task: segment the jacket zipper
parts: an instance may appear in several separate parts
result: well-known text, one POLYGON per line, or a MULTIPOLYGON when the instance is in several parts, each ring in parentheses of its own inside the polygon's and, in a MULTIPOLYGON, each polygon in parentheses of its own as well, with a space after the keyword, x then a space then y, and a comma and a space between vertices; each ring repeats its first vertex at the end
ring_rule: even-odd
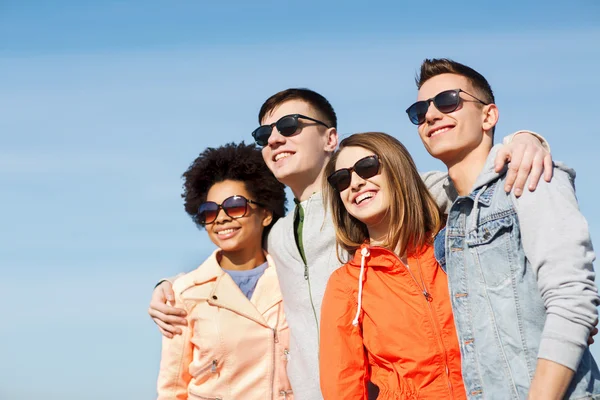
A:
POLYGON ((290 396, 293 393, 291 389, 289 390, 282 390, 278 393, 284 398, 282 399, 286 400, 289 394, 290 396))
POLYGON ((432 297, 425 286, 422 275, 422 270, 419 266, 421 277, 423 284, 423 289, 418 285, 416 279, 412 273, 410 267, 406 264, 397 256, 401 263, 405 267, 411 276, 415 284, 423 295, 427 304, 432 324, 436 332, 436 337, 438 341, 438 346, 440 346, 444 357, 444 365, 448 383, 448 387, 450 391, 451 398, 454 398, 453 389, 449 374, 448 359, 447 352, 441 338, 441 330, 435 317, 430 303, 432 301, 432 297))
POLYGON ((217 358, 216 360, 215 358, 210 364, 202 368, 197 374, 199 374, 203 373, 209 369, 213 374, 217 372, 218 362, 217 358))
POLYGON ((308 267, 306 263, 305 262, 304 269, 304 277, 308 284, 309 298, 316 324, 317 338, 318 342, 318 346, 320 346, 320 339, 319 322, 313 300, 311 285, 310 280, 308 267))
POLYGON ((272 369, 270 387, 270 399, 274 398, 273 397, 274 389, 275 373, 276 361, 277 363, 276 356, 276 345, 279 341, 277 333, 277 328, 279 324, 279 318, 281 309, 279 305, 277 312, 277 316, 276 323, 274 328, 272 328, 273 333, 272 352, 272 369))
MULTIPOLYGON (((314 304, 311 286, 308 266, 305 260, 300 253, 300 257, 304 264, 304 279, 307 281, 309 294, 309 298, 315 321, 316 325, 316 330, 317 336, 318 346, 320 346, 320 340, 319 321, 314 304)), ((310 204, 312 197, 308 200, 306 207, 305 213, 305 217, 308 213, 308 207, 310 204)))
MULTIPOLYGON (((275 371, 275 343, 279 343, 277 332, 277 328, 273 328, 269 327, 273 333, 273 340, 272 344, 273 354, 272 360, 273 364, 272 366, 271 383, 271 395, 270 397, 272 400, 273 396, 274 379, 275 371)), ((214 304, 215 306, 223 308, 239 314, 263 326, 263 323, 243 313, 224 306, 219 304, 211 303, 209 300, 209 304, 214 304)), ((206 398, 212 400, 221 400, 223 399, 217 398, 206 398)), ((279 311, 278 313, 277 320, 276 324, 278 325, 279 321, 279 311)))
POLYGON ((438 323, 434 316, 433 311, 431 307, 430 300, 426 299, 432 320, 432 322, 436 330, 438 342, 438 345, 440 345, 444 356, 444 362, 445 372, 447 377, 451 398, 454 398, 452 383, 449 374, 448 359, 447 352, 443 343, 441 336, 441 330, 438 326, 438 323))

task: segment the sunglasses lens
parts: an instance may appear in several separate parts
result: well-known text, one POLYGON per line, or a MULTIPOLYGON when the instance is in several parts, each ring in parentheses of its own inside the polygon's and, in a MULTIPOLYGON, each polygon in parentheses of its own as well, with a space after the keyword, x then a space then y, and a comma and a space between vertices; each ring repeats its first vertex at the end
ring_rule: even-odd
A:
POLYGON ((199 208, 198 215, 198 221, 202 224, 208 224, 214 222, 217 216, 219 209, 217 204, 213 202, 206 202, 201 204, 199 208))
POLYGON ((425 117, 428 110, 429 103, 426 101, 420 101, 413 104, 407 111, 407 113, 411 122, 416 125, 420 125, 425 121, 425 117))
POLYGON ((358 160, 354 167, 354 170, 361 178, 366 179, 370 178, 378 174, 379 170, 379 162, 378 158, 371 156, 358 160))
POLYGON ((441 112, 446 114, 455 111, 459 104, 460 99, 458 91, 452 90, 450 91, 446 91, 440 93, 434 97, 434 103, 437 109, 441 112))
POLYGON ((254 138, 256 143, 260 146, 266 146, 267 144, 272 131, 272 127, 269 125, 263 125, 256 129, 252 134, 253 138, 254 138))
POLYGON ((298 119, 292 116, 287 116, 282 118, 277 122, 276 127, 281 135, 288 137, 292 135, 297 131, 298 127, 298 119))
POLYGON ((350 186, 351 180, 351 175, 350 171, 346 169, 342 169, 335 172, 328 177, 328 181, 333 188, 335 188, 338 192, 342 192, 350 186))
POLYGON ((245 198, 241 196, 234 196, 225 200, 222 205, 223 208, 229 217, 234 218, 239 218, 243 217, 246 213, 247 207, 247 202, 245 198))

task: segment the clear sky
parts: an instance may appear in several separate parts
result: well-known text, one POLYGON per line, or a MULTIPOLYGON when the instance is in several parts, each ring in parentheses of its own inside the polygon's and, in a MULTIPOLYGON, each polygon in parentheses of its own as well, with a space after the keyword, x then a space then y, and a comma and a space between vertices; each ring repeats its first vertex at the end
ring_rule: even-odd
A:
POLYGON ((161 336, 146 312, 152 288, 159 278, 195 268, 209 253, 213 246, 184 213, 181 200, 181 174, 204 147, 250 139, 261 103, 272 94, 289 87, 308 87, 325 95, 337 110, 341 134, 370 130, 389 132, 407 144, 421 170, 444 168, 426 153, 403 110, 415 100, 414 74, 425 57, 449 57, 478 69, 492 83, 501 115, 497 137, 523 127, 540 132, 550 141, 555 159, 564 161, 577 170, 577 193, 597 247, 600 234, 600 213, 597 206, 600 133, 596 119, 600 108, 600 6, 596 0, 501 2, 299 1, 88 1, 0 0, 0 302, 0 400, 100 400, 113 399, 142 400, 154 398, 161 336))

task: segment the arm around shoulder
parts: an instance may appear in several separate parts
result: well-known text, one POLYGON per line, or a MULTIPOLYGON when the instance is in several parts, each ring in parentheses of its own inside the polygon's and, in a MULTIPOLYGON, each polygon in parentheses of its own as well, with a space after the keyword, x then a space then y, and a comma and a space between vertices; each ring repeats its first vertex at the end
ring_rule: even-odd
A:
POLYGON ((570 173, 568 167, 554 168, 554 177, 551 183, 542 181, 535 192, 526 192, 519 198, 513 197, 519 220, 524 251, 526 256, 537 275, 538 287, 546 309, 547 316, 542 335, 538 357, 560 364, 572 370, 576 370, 582 355, 586 348, 589 335, 598 317, 597 307, 600 301, 595 283, 593 264, 595 257, 586 220, 580 211, 577 201, 573 182, 574 172, 570 173))

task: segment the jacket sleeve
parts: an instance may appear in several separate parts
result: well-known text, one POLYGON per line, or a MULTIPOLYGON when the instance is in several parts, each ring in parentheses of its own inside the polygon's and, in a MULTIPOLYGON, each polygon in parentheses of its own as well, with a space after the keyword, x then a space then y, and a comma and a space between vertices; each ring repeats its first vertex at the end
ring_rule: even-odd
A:
MULTIPOLYGON (((189 372, 189 366, 192 362, 193 348, 191 341, 191 334, 194 329, 188 316, 187 325, 181 326, 182 334, 176 335, 172 338, 162 337, 162 352, 157 386, 158 400, 188 400, 188 386, 192 378, 189 372)), ((175 307, 185 309, 184 305, 179 294, 175 293, 175 307)))
POLYGON ((450 181, 447 172, 435 171, 430 171, 420 174, 421 178, 434 199, 439 208, 446 214, 447 214, 454 200, 458 195, 450 181))
POLYGON ((523 247, 527 258, 537 275, 538 287, 547 311, 547 315, 540 343, 538 357, 558 363, 576 371, 583 353, 588 346, 587 342, 591 330, 598 317, 597 307, 600 301, 594 280, 595 276, 593 265, 595 257, 586 220, 579 210, 574 187, 574 171, 563 166, 554 169, 554 176, 550 183, 541 180, 535 192, 524 191, 523 195, 518 199, 512 196, 519 220, 523 247))
POLYGON ((551 149, 549 144, 545 138, 541 135, 535 132, 528 130, 520 130, 504 137, 502 143, 504 145, 510 144, 514 138, 517 134, 526 133, 527 133, 537 138, 541 143, 544 148, 549 152, 551 152, 551 149))
POLYGON ((363 343, 362 330, 362 315, 357 326, 353 326, 352 321, 357 309, 357 301, 352 298, 352 290, 345 289, 340 279, 344 266, 333 273, 328 282, 325 292, 321 310, 320 345, 320 384, 324 400, 337 400, 341 399, 362 400, 367 400, 367 384, 369 380, 369 367, 363 343))
MULTIPOLYGON (((435 171, 431 171, 420 174, 423 181, 439 207, 447 215, 453 202, 458 196, 458 195, 448 176, 447 172, 435 171)), ((538 139, 546 150, 550 153, 550 146, 543 136, 531 131, 525 130, 521 130, 506 136, 503 139, 503 145, 510 144, 516 135, 522 133, 527 133, 532 135, 538 139)))

